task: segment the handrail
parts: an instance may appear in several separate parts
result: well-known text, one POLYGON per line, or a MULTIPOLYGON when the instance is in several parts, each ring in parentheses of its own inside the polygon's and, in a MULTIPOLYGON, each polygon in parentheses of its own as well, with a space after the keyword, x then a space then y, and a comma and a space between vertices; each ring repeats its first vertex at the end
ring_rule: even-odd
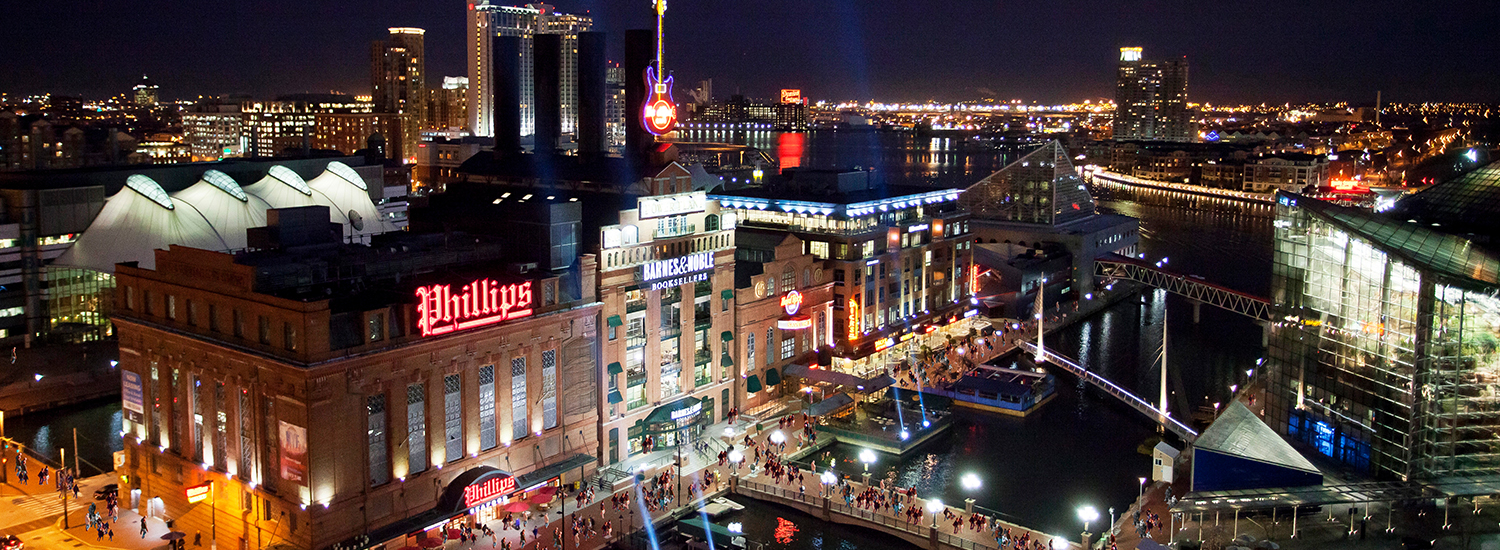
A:
MULTIPOLYGON (((1062 366, 1074 374, 1113 395, 1154 420, 1189 442, 1193 441, 1199 434, 1195 430, 1125 389, 1083 367, 1066 357, 1044 349, 1044 358, 1053 363, 1062 366)), ((1027 353, 1035 355, 1037 348, 1034 342, 1024 341, 1019 344, 1027 353)))

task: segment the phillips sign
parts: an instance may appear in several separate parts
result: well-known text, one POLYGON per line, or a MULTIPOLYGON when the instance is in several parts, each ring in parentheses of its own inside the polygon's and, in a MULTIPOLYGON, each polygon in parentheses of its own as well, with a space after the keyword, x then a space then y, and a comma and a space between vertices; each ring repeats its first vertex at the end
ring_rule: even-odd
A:
POLYGON ((422 336, 426 337, 446 334, 454 331, 487 325, 532 315, 532 281, 503 285, 489 279, 481 279, 460 287, 456 295, 450 285, 438 284, 420 287, 416 290, 418 323, 422 336))

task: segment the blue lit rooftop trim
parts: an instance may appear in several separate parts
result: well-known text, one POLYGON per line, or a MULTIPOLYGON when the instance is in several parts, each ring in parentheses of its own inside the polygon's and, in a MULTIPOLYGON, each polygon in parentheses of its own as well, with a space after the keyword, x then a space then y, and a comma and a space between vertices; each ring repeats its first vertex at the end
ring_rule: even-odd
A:
POLYGON ((290 169, 280 165, 276 165, 269 169, 269 175, 302 193, 307 196, 311 196, 313 192, 302 178, 290 169))
POLYGON ((214 170, 208 170, 202 175, 202 179, 217 188, 229 194, 241 202, 248 202, 248 196, 242 189, 236 181, 226 174, 220 171, 214 170))
POLYGON ((171 199, 161 186, 151 178, 147 176, 139 174, 129 175, 125 183, 126 186, 144 197, 167 209, 174 209, 174 205, 171 199))
POLYGON ((369 190, 362 177, 353 169, 342 162, 334 161, 327 164, 327 170, 352 184, 362 190, 369 190))
POLYGON ((748 197, 728 195, 710 195, 709 198, 718 200, 721 205, 730 208, 765 210, 769 209, 792 213, 826 215, 837 213, 850 217, 854 217, 897 209, 933 204, 957 200, 963 189, 945 189, 929 192, 848 204, 748 197))

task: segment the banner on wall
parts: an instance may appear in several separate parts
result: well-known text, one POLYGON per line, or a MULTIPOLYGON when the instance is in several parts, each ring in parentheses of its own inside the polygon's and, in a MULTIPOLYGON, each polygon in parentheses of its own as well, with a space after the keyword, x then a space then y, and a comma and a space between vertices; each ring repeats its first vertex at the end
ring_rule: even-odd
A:
POLYGON ((306 429, 280 420, 281 474, 282 479, 298 483, 306 483, 306 460, 307 448, 306 429))
POLYGON ((139 414, 144 414, 144 404, 142 380, 140 374, 127 370, 122 370, 122 393, 123 409, 139 414))

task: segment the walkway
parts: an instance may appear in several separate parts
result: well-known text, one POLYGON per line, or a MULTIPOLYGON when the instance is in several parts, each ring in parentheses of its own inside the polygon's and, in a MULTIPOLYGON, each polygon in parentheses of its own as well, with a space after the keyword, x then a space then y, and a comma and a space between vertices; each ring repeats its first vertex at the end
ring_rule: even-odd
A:
MULTIPOLYGON (((1075 375, 1102 389, 1163 426, 1190 444, 1199 434, 1190 427, 1167 414, 1131 392, 1096 374, 1068 358, 1047 350, 1043 350, 1045 359, 1052 364, 1064 367, 1075 375)), ((1020 344, 1028 354, 1037 354, 1037 344, 1028 341, 1020 344)))

